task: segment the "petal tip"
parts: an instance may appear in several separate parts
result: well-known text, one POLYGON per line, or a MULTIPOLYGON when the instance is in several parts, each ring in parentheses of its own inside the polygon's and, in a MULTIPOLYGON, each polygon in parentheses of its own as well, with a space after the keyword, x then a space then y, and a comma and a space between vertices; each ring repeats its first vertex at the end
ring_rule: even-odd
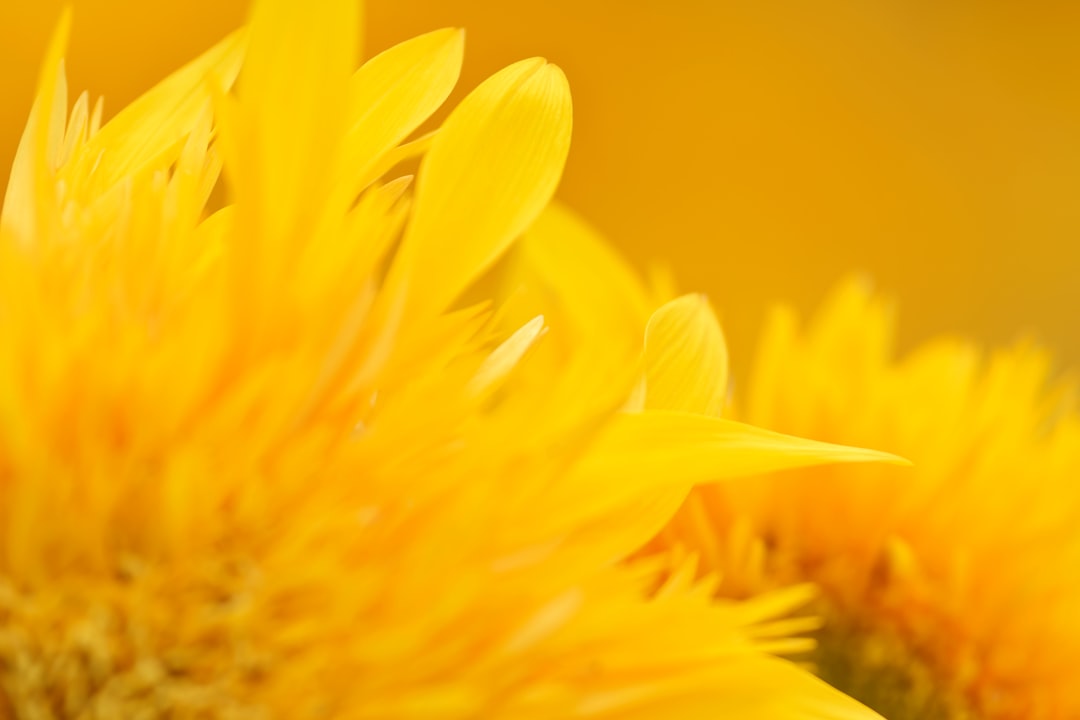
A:
POLYGON ((882 457, 882 462, 899 467, 915 467, 915 463, 909 459, 901 456, 889 453, 879 453, 882 457))

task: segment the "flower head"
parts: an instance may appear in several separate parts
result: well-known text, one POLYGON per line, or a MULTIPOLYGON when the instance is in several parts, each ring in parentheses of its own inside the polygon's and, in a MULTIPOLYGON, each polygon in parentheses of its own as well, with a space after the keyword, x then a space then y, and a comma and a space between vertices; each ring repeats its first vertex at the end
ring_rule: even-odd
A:
MULTIPOLYGON (((745 717, 864 717, 867 712, 772 653, 803 645, 777 637, 762 623, 790 603, 790 593, 717 606, 690 573, 671 577, 658 592, 655 563, 620 563, 663 523, 693 481, 830 461, 880 459, 877 454, 789 438, 688 412, 671 392, 662 396, 675 412, 622 411, 634 389, 644 316, 636 288, 580 223, 559 209, 546 210, 569 150, 572 105, 561 70, 537 58, 513 64, 472 90, 436 133, 409 139, 452 90, 461 64, 463 34, 449 29, 418 37, 370 59, 354 72, 359 20, 353 1, 303 2, 257 2, 248 25, 107 121, 84 93, 69 111, 62 64, 66 19, 50 48, 0 219, 0 714, 27 717, 515 718, 692 716, 719 711, 745 717), (518 293, 501 305, 464 303, 460 296, 528 229, 518 293), (416 181, 394 168, 420 157, 416 181), (551 314, 511 318, 534 302, 551 314)), ((670 344, 675 368, 693 364, 680 334, 715 321, 694 302, 665 310, 650 334, 649 353, 670 344)))
POLYGON ((1074 673, 1080 658, 1080 627, 1077 623, 1080 501, 1074 482, 1080 467, 1080 424, 1067 391, 1048 384, 1049 357, 1026 343, 987 356, 969 343, 947 339, 925 345, 900 362, 892 359, 893 327, 890 307, 855 279, 840 286, 807 328, 801 332, 790 309, 777 310, 767 328, 743 407, 747 420, 775 429, 886 448, 912 459, 915 469, 899 472, 885 466, 814 468, 772 477, 765 482, 696 489, 657 545, 700 554, 704 567, 726 569, 720 595, 739 597, 795 582, 814 582, 821 590, 816 609, 825 621, 815 661, 822 676, 892 718, 1070 719, 1080 713, 1074 673))

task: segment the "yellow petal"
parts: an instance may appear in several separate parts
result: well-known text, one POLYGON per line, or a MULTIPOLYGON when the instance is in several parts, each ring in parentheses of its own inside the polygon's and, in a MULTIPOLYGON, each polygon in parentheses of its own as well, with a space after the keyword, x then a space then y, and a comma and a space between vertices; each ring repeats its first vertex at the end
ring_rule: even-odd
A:
POLYGON ((42 220, 48 217, 53 209, 50 199, 55 197, 51 169, 48 162, 51 147, 62 139, 66 101, 66 88, 62 58, 67 44, 71 23, 71 10, 69 5, 64 11, 51 39, 39 80, 34 104, 14 158, 0 216, 0 227, 25 243, 29 243, 38 229, 40 214, 42 220))
POLYGON ((724 406, 728 379, 728 360, 726 344, 720 325, 705 296, 694 294, 681 297, 666 304, 654 313, 647 326, 645 338, 646 409, 673 410, 719 416, 724 406))
POLYGON ((344 158, 342 172, 353 181, 345 184, 352 196, 362 190, 371 170, 387 152, 394 148, 435 111, 448 97, 459 77, 464 52, 464 34, 461 30, 449 28, 425 34, 397 45, 367 61, 353 77, 350 89, 349 127, 343 149, 344 158))
POLYGON ((349 84, 358 54, 359 16, 356 0, 321 0, 312 4, 280 0, 260 0, 252 9, 248 56, 240 79, 238 96, 241 117, 235 132, 242 134, 237 143, 241 149, 237 201, 246 221, 262 242, 276 246, 317 221, 338 167, 340 143, 347 126, 349 84))
POLYGON ((504 308, 513 327, 543 311, 552 331, 523 370, 530 371, 549 388, 548 397, 570 417, 589 416, 599 408, 621 407, 638 379, 642 334, 653 306, 633 269, 586 223, 566 207, 555 201, 543 211, 516 246, 506 279, 504 308), (584 394, 580 388, 591 388, 584 394))
MULTIPOLYGON (((795 352, 799 342, 797 313, 790 307, 779 305, 772 308, 767 316, 758 344, 754 366, 755 372, 751 374, 747 395, 747 416, 752 422, 772 426, 776 424, 776 414, 791 393, 783 394, 784 382, 788 379, 786 370, 790 357, 796 357, 795 352)), ((799 402, 799 398, 790 398, 794 402, 799 402)))
POLYGON ((757 655, 743 654, 719 664, 721 670, 708 680, 699 676, 697 687, 679 688, 656 698, 655 702, 639 703, 632 707, 620 708, 619 717, 628 720, 646 720, 659 717, 674 717, 698 720, 711 720, 720 716, 716 708, 723 708, 722 716, 747 720, 882 720, 881 716, 788 661, 757 655))
POLYGON ((819 442, 777 433, 734 421, 691 413, 656 410, 623 414, 603 435, 578 471, 581 475, 617 479, 625 486, 655 485, 658 477, 666 485, 676 483, 699 483, 815 465, 849 462, 881 462, 906 465, 908 461, 887 453, 819 442))
POLYGON ((643 285, 632 268, 578 215, 555 201, 545 209, 522 239, 516 254, 517 274, 510 281, 515 284, 537 284, 545 296, 543 302, 559 315, 559 325, 574 325, 578 341, 587 341, 616 334, 632 337, 635 346, 639 345, 641 333, 653 307, 643 285))
POLYGON ((513 64, 482 83, 451 114, 436 137, 418 173, 414 214, 390 278, 393 292, 407 292, 410 313, 440 312, 524 231, 548 203, 561 176, 570 144, 572 113, 568 83, 561 70, 539 58, 513 64))
POLYGON ((544 316, 540 315, 534 318, 524 325, 493 351, 483 362, 469 383, 469 391, 473 394, 480 394, 492 388, 510 373, 529 349, 542 334, 544 329, 544 316))
POLYGON ((376 180, 384 175, 395 166, 421 157, 428 152, 438 131, 434 130, 408 142, 399 145, 382 154, 378 161, 369 167, 365 173, 350 183, 342 184, 342 190, 351 196, 358 189, 366 189, 376 180))
POLYGON ((679 493, 696 484, 822 464, 853 462, 879 462, 908 465, 906 460, 887 453, 818 442, 780 434, 733 421, 699 414, 671 411, 647 410, 642 412, 620 414, 595 440, 588 453, 560 487, 553 490, 549 502, 537 511, 546 514, 556 529, 569 528, 581 523, 602 520, 636 502, 661 502, 667 491, 679 493))
POLYGON ((76 150, 85 140, 87 136, 87 130, 90 117, 89 98, 88 92, 84 92, 80 94, 72 108, 69 120, 64 132, 63 144, 54 163, 54 167, 61 167, 73 157, 76 150))
POLYGON ((243 60, 244 36, 241 30, 227 37, 201 56, 170 76, 122 110, 88 141, 71 173, 76 182, 87 180, 92 172, 92 189, 98 193, 105 191, 123 178, 138 172, 151 163, 158 162, 165 166, 171 162, 170 151, 179 154, 185 137, 193 131, 211 100, 214 84, 226 89, 233 83, 243 60))

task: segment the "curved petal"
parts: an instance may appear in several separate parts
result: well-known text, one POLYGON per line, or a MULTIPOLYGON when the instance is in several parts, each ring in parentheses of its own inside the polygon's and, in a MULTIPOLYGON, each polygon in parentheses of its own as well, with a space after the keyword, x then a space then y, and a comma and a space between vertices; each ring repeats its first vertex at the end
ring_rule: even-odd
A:
POLYGON ((347 179, 345 186, 350 195, 356 195, 371 180, 370 171, 386 153, 395 147, 426 120, 448 97, 459 77, 464 51, 464 32, 458 29, 447 28, 422 35, 399 44, 368 60, 353 76, 350 88, 349 126, 342 149, 343 159, 342 171, 347 179))
POLYGON ((650 409, 683 411, 719 417, 724 406, 728 381, 728 357, 725 339, 719 323, 704 295, 690 294, 667 303, 653 314, 646 329, 644 366, 646 379, 645 408, 650 409))
POLYGON ((521 286, 542 296, 535 301, 540 304, 536 309, 557 313, 553 321, 574 331, 575 340, 585 342, 617 333, 633 339, 635 346, 639 345, 641 333, 653 309, 644 286, 632 268, 601 236, 573 211, 558 202, 552 202, 539 216, 523 237, 516 251, 515 273, 510 278, 509 294, 518 293, 521 286))
POLYGON ((537 58, 513 64, 486 80, 454 110, 436 137, 418 173, 414 213, 389 280, 391 293, 407 292, 408 313, 429 313, 442 311, 468 284, 479 276, 531 223, 550 200, 563 170, 570 143, 572 112, 568 83, 560 68, 537 58))
POLYGON ((634 269, 591 227, 575 213, 556 201, 547 206, 515 247, 504 283, 502 310, 511 328, 542 312, 551 330, 544 343, 531 357, 525 372, 534 372, 549 388, 547 399, 568 417, 592 417, 598 409, 622 407, 639 376, 642 334, 652 308, 646 292, 634 269))

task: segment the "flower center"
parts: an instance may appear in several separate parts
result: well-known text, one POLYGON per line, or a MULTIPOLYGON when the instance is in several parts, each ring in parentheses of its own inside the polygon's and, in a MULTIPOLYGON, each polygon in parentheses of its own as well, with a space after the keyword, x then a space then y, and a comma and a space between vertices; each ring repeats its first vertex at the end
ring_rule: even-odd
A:
POLYGON ((945 688, 934 668, 912 651, 907 641, 889 629, 843 617, 830 602, 822 601, 818 610, 825 621, 824 628, 817 633, 818 646, 813 658, 817 673, 825 681, 870 707, 890 720, 959 720, 973 716, 963 701, 945 688))

